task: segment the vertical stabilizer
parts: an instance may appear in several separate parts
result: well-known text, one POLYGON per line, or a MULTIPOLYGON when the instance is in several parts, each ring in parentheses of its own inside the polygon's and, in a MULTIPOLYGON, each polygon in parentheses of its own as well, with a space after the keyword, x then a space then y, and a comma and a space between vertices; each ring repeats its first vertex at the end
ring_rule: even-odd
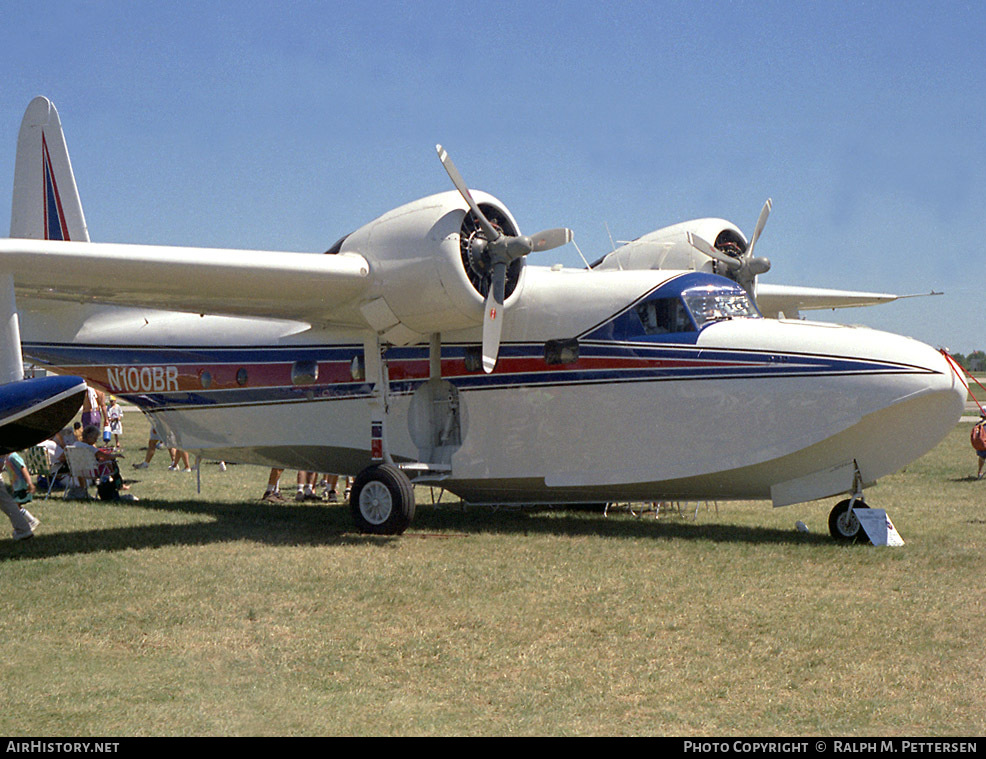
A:
POLYGON ((85 241, 89 238, 81 203, 58 113, 54 106, 47 98, 39 96, 32 100, 25 113, 18 138, 13 191, 10 237, 16 238, 85 241))

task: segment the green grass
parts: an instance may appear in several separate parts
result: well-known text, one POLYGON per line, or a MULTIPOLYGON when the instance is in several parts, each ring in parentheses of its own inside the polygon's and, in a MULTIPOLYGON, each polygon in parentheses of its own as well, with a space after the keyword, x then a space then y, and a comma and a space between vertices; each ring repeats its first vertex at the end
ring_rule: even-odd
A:
MULTIPOLYGON (((783 735, 980 735, 986 728, 986 670, 982 657, 986 562, 985 481, 974 480, 975 461, 963 423, 935 451, 866 493, 871 506, 886 508, 907 544, 898 549, 836 546, 827 536, 829 502, 772 510, 766 502, 719 503, 719 513, 703 507, 695 520, 667 516, 464 508, 453 501, 432 507, 430 489, 419 487, 416 523, 401 538, 373 538, 354 533, 346 506, 260 503, 268 471, 256 467, 203 465, 203 494, 196 495, 194 475, 166 472, 166 452, 158 452, 151 469, 134 475, 134 504, 41 501, 34 510, 43 523, 33 542, 0 541, 0 577, 3 588, 0 734, 15 735, 783 735), (810 526, 807 536, 793 529, 799 518, 810 526)), ((143 419, 127 414, 128 461, 142 460, 143 419)), ((290 493, 294 472, 288 471, 281 487, 290 493)))

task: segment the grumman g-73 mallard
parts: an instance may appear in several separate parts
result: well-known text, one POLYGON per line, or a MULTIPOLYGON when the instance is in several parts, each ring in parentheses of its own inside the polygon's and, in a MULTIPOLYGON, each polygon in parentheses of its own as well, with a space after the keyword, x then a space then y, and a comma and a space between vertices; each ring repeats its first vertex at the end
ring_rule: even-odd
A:
MULTIPOLYGON (((905 466, 937 444, 956 423, 964 407, 964 388, 940 352, 915 340, 869 329, 761 316, 755 278, 767 269, 738 228, 719 219, 687 222, 641 238, 668 260, 657 269, 652 256, 635 265, 633 247, 594 267, 578 269, 529 265, 527 257, 570 242, 572 231, 561 227, 525 236, 507 207, 492 195, 469 189, 443 148, 437 150, 454 188, 398 207, 342 238, 323 254, 90 243, 59 119, 49 100, 36 98, 27 110, 18 140, 10 239, 0 241, 0 303, 7 304, 2 362, 9 369, 24 356, 57 372, 80 376, 144 410, 170 444, 211 459, 355 475, 350 508, 361 530, 395 535, 410 526, 415 509, 413 484, 438 484, 470 503, 559 504, 678 500, 770 499, 778 506, 842 495, 829 521, 836 538, 855 539, 863 488, 905 466), (710 264, 668 269, 681 246, 710 264)), ((794 310, 812 292, 789 290, 794 310)), ((783 311, 783 296, 768 311, 783 311)))

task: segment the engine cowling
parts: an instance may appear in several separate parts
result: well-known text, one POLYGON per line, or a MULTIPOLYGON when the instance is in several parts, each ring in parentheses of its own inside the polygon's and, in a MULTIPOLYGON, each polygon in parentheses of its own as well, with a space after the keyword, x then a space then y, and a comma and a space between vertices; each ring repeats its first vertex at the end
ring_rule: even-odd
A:
POLYGON ((689 233, 711 241, 715 248, 729 255, 739 255, 747 249, 747 240, 739 228, 726 220, 715 218, 707 218, 684 222, 650 232, 616 249, 593 264, 593 268, 601 270, 614 269, 676 269, 704 271, 732 277, 729 268, 697 250, 688 240, 689 233))
POLYGON ((770 270, 771 264, 769 258, 753 256, 753 251, 772 209, 772 200, 768 198, 762 208, 749 241, 733 224, 721 219, 702 219, 668 227, 649 234, 613 252, 596 264, 602 268, 704 268, 729 277, 746 289, 751 298, 756 298, 757 276, 770 270))
MULTIPOLYGON (((449 191, 424 198, 394 209, 353 232, 330 249, 329 253, 357 252, 369 262, 371 283, 360 309, 370 326, 382 334, 386 341, 399 345, 413 344, 432 333, 482 326, 484 302, 490 286, 491 268, 482 256, 482 231, 459 192, 449 191)), ((487 218, 506 235, 518 235, 517 223, 501 201, 486 193, 473 192, 474 198, 487 218)), ((505 307, 520 296, 525 261, 521 257, 510 264, 507 273, 505 307)))

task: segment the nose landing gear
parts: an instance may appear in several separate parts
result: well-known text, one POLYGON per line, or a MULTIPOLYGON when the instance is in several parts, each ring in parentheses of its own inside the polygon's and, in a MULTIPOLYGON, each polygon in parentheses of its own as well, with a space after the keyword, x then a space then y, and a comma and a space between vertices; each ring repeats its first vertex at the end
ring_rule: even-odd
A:
POLYGON ((830 533, 835 540, 846 543, 869 543, 869 539, 854 512, 856 510, 870 508, 865 502, 854 497, 840 502, 832 509, 828 521, 830 533))
POLYGON ((853 511, 860 509, 868 509, 869 507, 862 499, 862 479, 857 464, 854 460, 854 479, 851 497, 837 503, 830 513, 828 522, 830 533, 835 540, 844 543, 870 543, 870 539, 853 511))

